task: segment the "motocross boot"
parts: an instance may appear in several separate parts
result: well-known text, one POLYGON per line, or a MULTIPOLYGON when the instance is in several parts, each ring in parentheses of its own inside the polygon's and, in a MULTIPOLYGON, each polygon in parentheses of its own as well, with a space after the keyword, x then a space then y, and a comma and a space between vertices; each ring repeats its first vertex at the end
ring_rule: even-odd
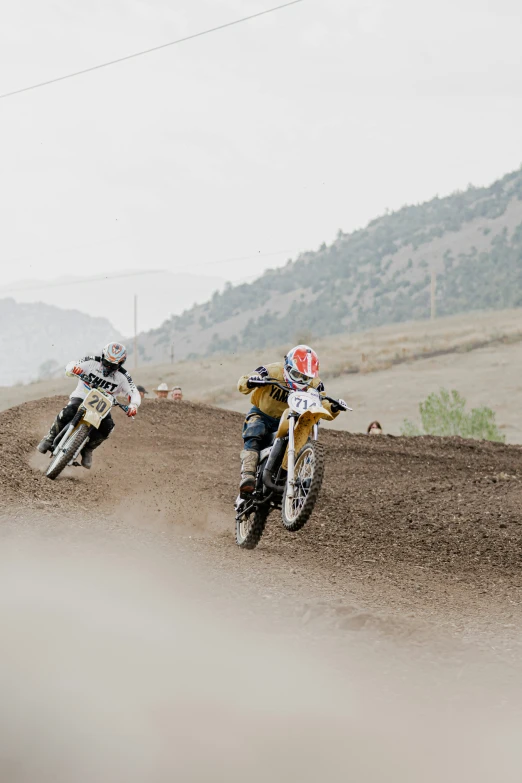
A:
POLYGON ((61 428, 58 416, 54 422, 50 429, 49 433, 41 440, 37 447, 38 451, 43 454, 47 453, 53 446, 54 440, 60 431, 61 428))
POLYGON ((259 459, 259 454, 257 451, 249 450, 243 450, 240 455, 242 461, 241 468, 240 495, 249 495, 254 491, 256 482, 256 472, 259 459))
POLYGON ((94 436, 87 444, 82 451, 82 463, 81 463, 84 468, 89 469, 92 467, 92 453, 95 449, 99 447, 105 438, 96 437, 94 436))

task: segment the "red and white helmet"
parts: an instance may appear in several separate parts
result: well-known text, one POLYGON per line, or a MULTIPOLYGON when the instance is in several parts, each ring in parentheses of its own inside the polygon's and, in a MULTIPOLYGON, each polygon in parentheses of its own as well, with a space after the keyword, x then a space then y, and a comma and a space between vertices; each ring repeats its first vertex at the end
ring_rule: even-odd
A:
POLYGON ((119 369, 124 363, 127 357, 125 346, 116 342, 110 342, 102 349, 102 363, 104 370, 104 375, 107 375, 119 369))
POLYGON ((298 345, 291 350, 285 357, 284 362, 284 377, 287 384, 292 390, 304 390, 310 386, 313 379, 317 377, 319 372, 319 361, 316 352, 307 345, 298 345))

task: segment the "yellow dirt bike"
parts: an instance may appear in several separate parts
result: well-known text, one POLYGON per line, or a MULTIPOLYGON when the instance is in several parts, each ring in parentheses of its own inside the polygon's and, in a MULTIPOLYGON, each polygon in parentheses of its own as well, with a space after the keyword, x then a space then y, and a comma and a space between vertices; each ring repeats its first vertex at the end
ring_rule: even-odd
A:
POLYGON ((312 388, 305 391, 293 391, 275 379, 265 378, 263 384, 276 386, 287 395, 288 408, 281 417, 278 430, 272 437, 272 443, 261 451, 257 470, 255 490, 249 498, 238 497, 235 504, 236 518, 236 542, 241 548, 252 549, 256 547, 262 536, 268 516, 273 509, 281 509, 282 521, 287 531, 294 532, 302 528, 309 518, 317 500, 324 476, 324 451, 318 440, 319 423, 321 419, 332 420, 332 415, 322 404, 324 399, 339 406, 340 410, 352 410, 343 402, 329 397, 312 388))
POLYGON ((113 406, 120 407, 124 412, 128 412, 128 406, 123 405, 107 392, 91 386, 87 379, 88 375, 80 375, 81 379, 90 389, 71 422, 65 426, 55 439, 51 453, 51 461, 45 476, 53 480, 69 465, 80 466, 76 460, 81 451, 87 444, 94 431, 99 428, 103 420, 109 413, 113 406))

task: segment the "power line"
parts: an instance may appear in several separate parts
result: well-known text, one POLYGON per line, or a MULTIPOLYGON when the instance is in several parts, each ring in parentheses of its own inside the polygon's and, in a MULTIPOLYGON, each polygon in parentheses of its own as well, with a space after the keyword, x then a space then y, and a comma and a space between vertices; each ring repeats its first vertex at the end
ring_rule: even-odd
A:
POLYGON ((41 259, 43 257, 51 255, 55 256, 60 254, 67 253, 78 250, 91 249, 89 248, 104 246, 118 243, 127 239, 128 238, 124 236, 108 238, 106 239, 101 239, 94 242, 85 243, 63 247, 41 253, 37 255, 34 254, 14 257, 9 260, 10 264, 31 260, 35 258, 41 259))
POLYGON ((81 279, 76 279, 39 284, 39 285, 12 287, 0 287, 0 296, 7 293, 19 292, 22 293, 29 291, 58 287, 69 286, 87 283, 103 281, 124 278, 154 274, 161 274, 166 270, 144 270, 142 271, 117 273, 112 275, 102 275, 81 279))
MULTIPOLYGON (((12 293, 20 293, 57 287, 64 287, 87 283, 139 276, 157 274, 169 273, 169 270, 159 269, 154 270, 143 270, 132 272, 127 272, 117 273, 110 275, 103 275, 93 276, 81 279, 62 280, 53 282, 43 282, 38 284, 25 286, 0 286, 0 297, 12 293)), ((287 250, 273 251, 265 253, 260 253, 239 257, 233 257, 200 263, 193 265, 196 268, 235 262, 282 255, 284 253, 295 254, 299 252, 297 249, 287 250)), ((120 241, 118 239, 109 241, 120 241)))
POLYGON ((0 95, 0 99, 5 98, 42 87, 104 68, 169 47, 240 24, 258 17, 272 13, 301 2, 304 0, 290 0, 290 1, 272 8, 214 27, 176 40, 103 63, 26 87, 22 88, 0 95))
POLYGON ((204 262, 200 264, 196 264, 197 267, 229 263, 246 260, 255 260, 253 259, 275 256, 285 254, 289 254, 293 255, 299 252, 298 250, 292 249, 290 250, 283 250, 264 253, 259 252, 253 255, 238 257, 234 257, 211 261, 204 262))

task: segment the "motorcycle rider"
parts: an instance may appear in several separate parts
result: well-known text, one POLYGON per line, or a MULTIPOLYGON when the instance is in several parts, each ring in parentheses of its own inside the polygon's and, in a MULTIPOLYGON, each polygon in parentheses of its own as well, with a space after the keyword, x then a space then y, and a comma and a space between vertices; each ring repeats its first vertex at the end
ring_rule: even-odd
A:
MULTIPOLYGON (((118 342, 111 342, 104 347, 100 356, 87 356, 81 360, 68 363, 65 370, 66 376, 73 377, 85 374, 90 387, 80 379, 66 406, 57 416, 48 434, 42 439, 37 448, 39 452, 45 453, 51 449, 55 438, 74 417, 80 405, 92 387, 102 389, 115 396, 120 394, 129 396, 130 403, 127 414, 130 417, 136 416, 141 400, 141 396, 130 376, 123 366, 127 356, 125 347, 118 342)), ((92 453, 110 434, 115 425, 110 412, 103 420, 82 451, 82 466, 88 469, 92 467, 92 453)))
MULTIPOLYGON (((251 399, 253 406, 247 415, 243 427, 242 435, 244 442, 244 448, 240 455, 241 463, 240 495, 248 495, 255 490, 255 478, 260 452, 267 437, 278 430, 281 416, 287 408, 288 395, 293 391, 304 391, 311 387, 323 393, 325 387, 319 377, 319 361, 316 352, 306 345, 298 345, 288 352, 283 361, 258 367, 253 373, 241 377, 238 382, 238 390, 244 394, 252 394, 251 399), (268 378, 272 378, 288 386, 288 392, 284 392, 276 386, 270 384, 268 378)), ((335 404, 325 400, 322 405, 335 417, 343 410, 347 410, 347 404, 342 400, 335 404)))

